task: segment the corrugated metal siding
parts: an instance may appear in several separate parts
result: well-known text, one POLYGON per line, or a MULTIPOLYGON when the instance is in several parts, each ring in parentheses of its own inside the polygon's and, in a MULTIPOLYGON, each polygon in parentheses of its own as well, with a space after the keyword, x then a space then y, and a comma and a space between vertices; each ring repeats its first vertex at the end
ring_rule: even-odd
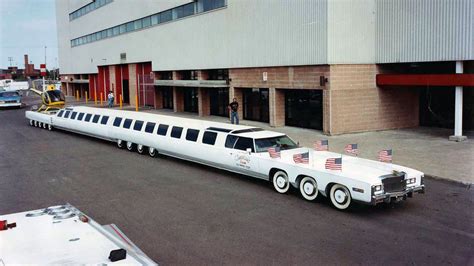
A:
POLYGON ((473 42, 474 28, 474 1, 470 0, 377 0, 376 7, 376 63, 439 61, 474 60, 474 46, 473 42))
POLYGON ((328 2, 328 64, 373 64, 375 61, 375 0, 333 0, 328 2))

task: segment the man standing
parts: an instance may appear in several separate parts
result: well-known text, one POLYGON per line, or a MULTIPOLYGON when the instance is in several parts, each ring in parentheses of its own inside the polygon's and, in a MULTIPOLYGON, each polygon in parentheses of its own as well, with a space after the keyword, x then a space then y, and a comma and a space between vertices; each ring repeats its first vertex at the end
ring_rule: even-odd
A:
POLYGON ((114 99, 114 95, 112 91, 110 91, 108 95, 108 106, 109 108, 113 107, 114 99))
POLYGON ((235 124, 237 124, 238 126, 239 122, 238 109, 239 105, 236 98, 233 98, 233 101, 229 104, 229 108, 231 112, 231 123, 234 124, 234 120, 235 120, 235 124))

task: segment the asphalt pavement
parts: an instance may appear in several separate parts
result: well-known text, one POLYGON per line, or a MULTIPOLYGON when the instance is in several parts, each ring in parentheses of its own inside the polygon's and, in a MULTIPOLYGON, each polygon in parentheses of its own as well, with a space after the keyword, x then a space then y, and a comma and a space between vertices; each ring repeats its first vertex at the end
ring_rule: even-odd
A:
POLYGON ((26 108, 0 110, 0 215, 46 207, 69 202, 102 224, 114 223, 148 255, 154 260, 164 265, 189 264, 223 264, 240 265, 297 264, 301 265, 328 264, 435 264, 474 265, 473 190, 467 185, 430 178, 426 178, 427 193, 398 204, 385 204, 374 207, 358 205, 346 212, 335 210, 326 199, 321 198, 315 202, 307 202, 294 190, 287 195, 277 194, 267 182, 164 156, 155 158, 119 149, 112 143, 58 130, 50 131, 29 126, 24 116, 26 108))

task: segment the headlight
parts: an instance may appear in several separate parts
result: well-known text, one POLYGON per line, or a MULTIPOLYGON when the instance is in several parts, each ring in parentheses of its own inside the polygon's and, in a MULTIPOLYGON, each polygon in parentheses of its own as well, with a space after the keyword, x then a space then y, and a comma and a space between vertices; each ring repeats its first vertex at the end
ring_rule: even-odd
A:
POLYGON ((374 191, 376 191, 374 192, 381 191, 383 187, 381 186, 383 185, 377 185, 374 187, 374 191))
POLYGON ((409 184, 415 184, 416 182, 416 178, 410 178, 406 180, 406 183, 409 184))

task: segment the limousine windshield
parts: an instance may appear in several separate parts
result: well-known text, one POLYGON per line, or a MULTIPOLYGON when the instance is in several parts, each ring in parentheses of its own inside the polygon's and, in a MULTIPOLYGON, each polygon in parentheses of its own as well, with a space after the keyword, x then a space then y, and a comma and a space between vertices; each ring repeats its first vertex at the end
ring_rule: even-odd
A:
POLYGON ((287 136, 285 135, 281 136, 268 138, 256 139, 255 138, 256 152, 267 152, 269 147, 277 147, 279 146, 281 150, 287 150, 291 149, 298 148, 298 144, 297 144, 287 136))

